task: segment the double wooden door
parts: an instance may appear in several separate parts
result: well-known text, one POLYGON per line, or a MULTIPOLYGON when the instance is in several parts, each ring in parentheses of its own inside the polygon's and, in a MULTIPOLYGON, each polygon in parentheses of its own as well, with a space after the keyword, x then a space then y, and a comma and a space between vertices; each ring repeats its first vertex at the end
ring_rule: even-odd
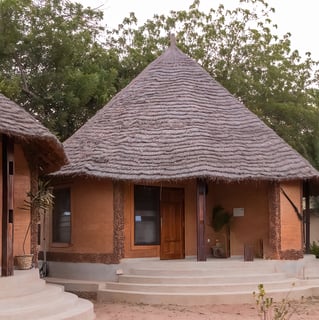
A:
POLYGON ((160 209, 161 219, 161 236, 160 255, 160 259, 181 259, 185 258, 185 246, 184 203, 184 189, 176 188, 162 188, 161 193, 160 209))

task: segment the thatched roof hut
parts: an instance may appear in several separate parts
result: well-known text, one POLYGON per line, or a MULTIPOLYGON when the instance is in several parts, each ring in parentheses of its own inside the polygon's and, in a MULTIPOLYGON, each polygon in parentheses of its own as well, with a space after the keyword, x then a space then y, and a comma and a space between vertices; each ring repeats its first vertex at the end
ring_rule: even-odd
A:
POLYGON ((0 138, 2 134, 14 137, 15 141, 21 143, 24 147, 24 149, 28 151, 31 157, 37 157, 40 166, 44 173, 52 172, 59 169, 63 165, 67 163, 67 159, 63 147, 62 143, 32 116, 21 107, 0 93, 0 138))
POLYGON ((162 55, 153 62, 125 88, 121 91, 103 108, 72 136, 64 144, 70 163, 59 170, 58 175, 82 175, 134 181, 150 181, 173 180, 192 178, 204 178, 227 181, 252 180, 275 180, 310 179, 318 176, 318 172, 302 157, 206 72, 201 66, 178 49, 174 42, 162 55))

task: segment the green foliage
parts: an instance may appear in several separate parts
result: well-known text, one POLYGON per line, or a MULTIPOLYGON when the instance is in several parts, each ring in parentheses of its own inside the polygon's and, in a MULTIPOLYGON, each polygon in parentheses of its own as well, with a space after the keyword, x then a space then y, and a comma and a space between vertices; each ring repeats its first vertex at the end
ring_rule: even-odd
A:
POLYGON ((54 201, 54 197, 50 187, 50 183, 51 182, 40 179, 39 178, 38 183, 37 191, 33 193, 31 191, 27 192, 27 200, 24 200, 24 206, 21 208, 25 210, 36 209, 41 210, 44 212, 48 211, 52 206, 54 201))
POLYGON ((23 106, 63 140, 70 135, 100 108, 117 91, 113 81, 117 76, 117 67, 118 60, 111 50, 107 52, 96 40, 102 31, 100 24, 102 17, 102 13, 66 0, 42 0, 38 1, 26 0, 1 0, 0 5, 0 91, 23 106))
POLYGON ((214 231, 218 232, 225 226, 229 226, 231 220, 231 216, 222 206, 218 205, 213 208, 212 217, 212 226, 214 230, 214 231))
POLYGON ((311 59, 310 53, 303 60, 298 52, 291 49, 290 32, 281 37, 273 33, 277 26, 272 24, 271 15, 276 11, 263 0, 250 0, 240 1, 238 8, 231 10, 226 9, 222 4, 206 13, 199 10, 200 0, 195 0, 188 10, 171 11, 169 15, 155 15, 139 27, 134 13, 124 19, 117 29, 107 30, 106 47, 114 49, 121 59, 121 65, 119 73, 119 83, 120 87, 124 86, 166 48, 168 44, 168 34, 174 31, 180 48, 197 61, 217 80, 244 103, 247 107, 259 116, 266 124, 272 128, 286 141, 313 164, 319 168, 319 155, 318 136, 319 132, 318 89, 312 89, 318 87, 319 77, 313 77, 317 63, 311 59))
POLYGON ((273 298, 269 297, 266 296, 266 293, 263 284, 259 284, 258 287, 258 293, 257 295, 254 291, 253 295, 256 300, 256 304, 258 309, 258 314, 260 317, 260 319, 267 320, 265 319, 270 319, 269 316, 269 314, 273 304, 273 298))
POLYGON ((314 240, 310 246, 310 253, 316 256, 316 258, 319 258, 319 246, 314 240))
POLYGON ((275 34, 276 27, 272 22, 271 17, 275 10, 269 6, 265 0, 240 0, 238 7, 230 10, 221 5, 203 13, 200 9, 200 0, 194 0, 188 10, 172 11, 167 15, 155 15, 140 26, 133 12, 117 28, 104 30, 101 26, 103 13, 66 0, 1 0, 0 5, 0 91, 27 109, 63 140, 75 131, 116 93, 126 85, 168 47, 168 33, 174 32, 180 48, 197 61, 216 79, 292 146, 319 169, 319 89, 319 74, 317 62, 313 61, 310 54, 303 59, 296 50, 292 50, 289 32, 281 37, 275 34))
MULTIPOLYGON (((43 179, 39 179, 38 181, 36 193, 31 191, 27 192, 27 198, 24 203, 21 209, 25 210, 29 210, 32 212, 36 212, 37 216, 37 220, 40 221, 40 214, 44 215, 48 213, 50 208, 52 208, 54 201, 54 196, 52 192, 52 188, 50 186, 50 181, 44 181, 43 179)), ((23 252, 25 255, 25 247, 27 236, 30 230, 31 224, 31 219, 26 231, 23 242, 23 252)))
POLYGON ((255 300, 257 308, 258 314, 261 320, 289 320, 296 311, 298 307, 298 303, 293 303, 288 300, 289 291, 285 298, 280 301, 281 302, 276 303, 272 297, 268 297, 264 288, 264 284, 258 284, 258 293, 253 293, 255 300))

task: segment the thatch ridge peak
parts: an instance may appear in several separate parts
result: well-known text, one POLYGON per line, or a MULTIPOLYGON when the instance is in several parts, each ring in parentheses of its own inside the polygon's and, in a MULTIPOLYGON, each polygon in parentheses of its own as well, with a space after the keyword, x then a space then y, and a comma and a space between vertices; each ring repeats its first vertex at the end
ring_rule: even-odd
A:
POLYGON ((307 161, 289 146, 226 89, 214 79, 199 64, 184 53, 176 46, 170 45, 162 54, 145 68, 128 86, 123 89, 103 108, 70 138, 64 144, 71 162, 56 174, 63 175, 84 175, 132 181, 152 181, 175 180, 204 177, 208 179, 229 181, 252 180, 285 180, 318 178, 319 174, 307 161))

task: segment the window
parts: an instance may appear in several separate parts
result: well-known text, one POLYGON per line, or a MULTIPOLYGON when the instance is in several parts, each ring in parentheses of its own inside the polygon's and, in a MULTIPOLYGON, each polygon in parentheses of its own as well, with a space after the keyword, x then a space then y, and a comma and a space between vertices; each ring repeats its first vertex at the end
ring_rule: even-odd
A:
POLYGON ((134 189, 134 241, 135 245, 154 245, 159 244, 160 240, 160 191, 159 187, 141 186, 135 186, 134 189))
POLYGON ((71 243, 71 219, 70 196, 70 188, 58 188, 53 190, 54 200, 52 219, 52 241, 56 243, 71 243))

